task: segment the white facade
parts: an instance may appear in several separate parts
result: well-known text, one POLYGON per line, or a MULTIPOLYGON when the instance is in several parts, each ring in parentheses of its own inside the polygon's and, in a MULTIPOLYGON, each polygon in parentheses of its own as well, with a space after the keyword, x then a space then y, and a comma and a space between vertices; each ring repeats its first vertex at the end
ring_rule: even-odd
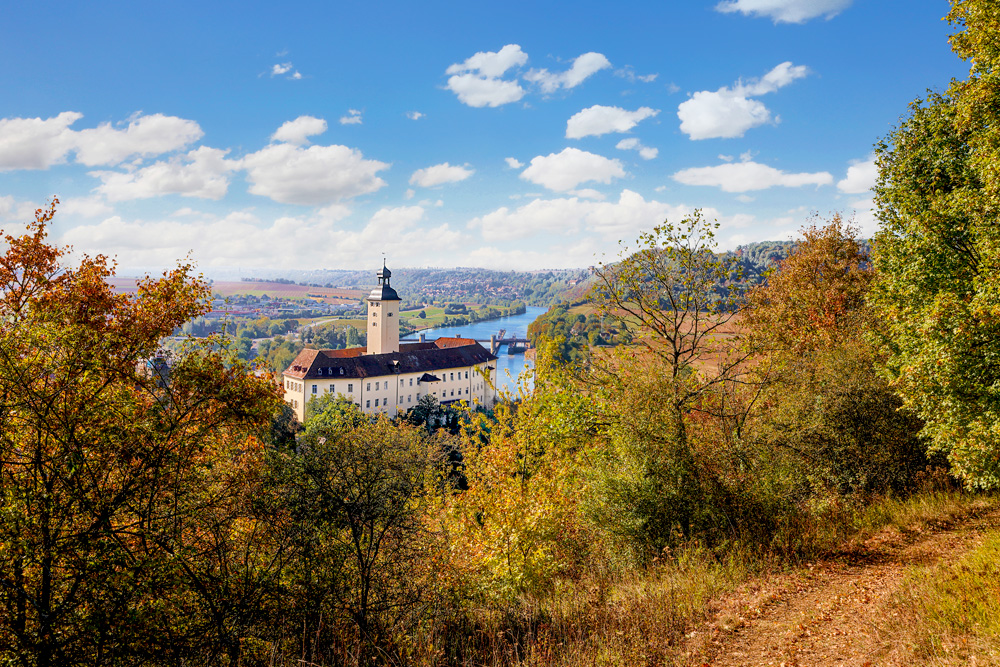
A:
POLYGON ((397 375, 387 375, 363 378, 295 378, 286 372, 283 376, 285 401, 292 407, 300 421, 305 420, 305 407, 312 398, 328 394, 341 395, 358 405, 363 412, 370 414, 381 412, 394 417, 412 408, 422 396, 431 394, 441 405, 463 401, 472 406, 491 407, 495 399, 495 392, 490 385, 495 386, 496 378, 495 362, 487 362, 476 366, 451 368, 428 373, 423 371, 397 375), (425 375, 432 375, 439 380, 420 380, 425 375))
POLYGON ((368 343, 367 348, 369 354, 379 354, 399 351, 399 300, 378 300, 368 297, 367 339, 368 343))
POLYGON ((422 396, 433 395, 441 405, 463 401, 472 406, 492 407, 496 396, 496 357, 472 339, 443 338, 433 342, 399 344, 399 297, 390 285, 391 272, 385 267, 378 273, 379 284, 368 297, 367 332, 367 347, 342 350, 303 349, 282 376, 285 401, 292 407, 300 421, 305 421, 305 407, 311 399, 330 394, 347 397, 369 415, 380 412, 393 417, 413 407, 422 396))

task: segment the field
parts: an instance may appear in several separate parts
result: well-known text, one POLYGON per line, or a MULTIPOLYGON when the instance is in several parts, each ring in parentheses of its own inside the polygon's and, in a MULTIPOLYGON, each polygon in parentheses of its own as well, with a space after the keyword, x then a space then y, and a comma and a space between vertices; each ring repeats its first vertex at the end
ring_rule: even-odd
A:
MULTIPOLYGON (((310 297, 335 305, 353 303, 367 295, 367 291, 341 288, 324 288, 291 284, 261 281, 250 282, 218 281, 211 284, 213 293, 225 298, 239 294, 258 296, 266 295, 270 297, 295 300, 310 297)), ((109 284, 118 292, 136 292, 136 278, 120 277, 116 276, 108 279, 109 284)))

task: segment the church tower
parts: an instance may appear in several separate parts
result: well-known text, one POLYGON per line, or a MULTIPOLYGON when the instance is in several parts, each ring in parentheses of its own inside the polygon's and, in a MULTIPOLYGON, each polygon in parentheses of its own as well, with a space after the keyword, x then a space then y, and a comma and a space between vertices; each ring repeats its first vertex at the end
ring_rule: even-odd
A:
POLYGON ((390 285, 391 272, 384 264, 382 269, 377 274, 379 286, 374 289, 367 298, 368 306, 367 329, 367 354, 379 354, 399 351, 399 311, 400 299, 394 289, 390 285))

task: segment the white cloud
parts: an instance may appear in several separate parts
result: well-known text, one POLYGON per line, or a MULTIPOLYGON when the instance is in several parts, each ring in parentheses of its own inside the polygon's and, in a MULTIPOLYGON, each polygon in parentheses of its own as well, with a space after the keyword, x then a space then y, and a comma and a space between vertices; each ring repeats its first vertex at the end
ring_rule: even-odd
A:
POLYGON ((134 117, 125 129, 115 129, 108 123, 104 123, 93 129, 85 129, 77 133, 76 143, 77 161, 88 166, 109 165, 118 164, 133 156, 146 157, 162 154, 183 148, 201 138, 204 133, 195 121, 159 114, 134 117))
POLYGON ((298 70, 293 71, 293 65, 290 61, 283 63, 274 64, 270 73, 271 77, 279 76, 288 74, 287 79, 294 80, 298 80, 302 79, 302 75, 298 70))
POLYGON ((425 210, 418 206, 379 209, 361 228, 351 229, 340 223, 342 210, 327 211, 333 216, 283 217, 268 222, 247 211, 238 211, 221 218, 211 216, 198 219, 127 220, 115 215, 95 224, 77 226, 65 233, 59 242, 73 244, 76 253, 117 255, 120 264, 127 266, 170 266, 190 252, 194 260, 205 266, 277 267, 323 268, 333 265, 349 268, 372 268, 381 262, 381 253, 386 252, 393 264, 412 266, 432 262, 443 266, 460 250, 468 247, 468 235, 444 224, 432 226, 425 221, 425 210))
POLYGON ((511 157, 506 157, 505 161, 508 167, 512 169, 519 169, 524 165, 520 161, 515 158, 511 157))
POLYGON ((414 171, 408 184, 428 188, 448 183, 459 182, 468 178, 476 171, 466 166, 451 165, 446 162, 414 171))
POLYGON ((655 81, 658 77, 658 73, 654 73, 645 75, 638 75, 631 66, 625 66, 625 67, 614 71, 614 75, 618 77, 623 78, 630 82, 636 82, 636 81, 648 83, 655 81))
POLYGON ((100 178, 102 183, 96 190, 112 202, 147 198, 171 194, 217 200, 226 195, 229 183, 228 173, 236 168, 240 162, 224 159, 229 150, 216 149, 203 146, 182 156, 178 156, 166 161, 160 161, 132 172, 118 172, 102 171, 90 172, 92 176, 100 178))
POLYGON ((610 106, 594 105, 575 114, 567 121, 566 138, 580 138, 588 136, 599 136, 613 132, 622 133, 628 131, 643 120, 657 115, 660 111, 647 107, 641 107, 633 112, 619 107, 610 106))
POLYGON ((304 205, 317 205, 326 204, 374 192, 386 184, 377 174, 391 165, 375 160, 365 159, 360 151, 341 145, 300 147, 282 143, 271 145, 244 157, 240 163, 247 173, 251 193, 266 196, 277 202, 304 205))
POLYGON ((106 122, 95 128, 75 131, 69 127, 83 116, 76 112, 64 112, 51 119, 23 118, 0 119, 0 170, 15 169, 43 169, 64 162, 68 153, 76 150, 76 161, 89 166, 118 164, 131 157, 147 157, 180 149, 201 138, 203 132, 196 122, 162 114, 133 117, 124 129, 116 129, 106 122))
MULTIPOLYGON (((607 239, 626 238, 666 219, 678 219, 691 212, 691 208, 686 206, 675 206, 653 200, 647 201, 638 193, 624 188, 616 202, 584 201, 577 197, 549 199, 536 199, 516 209, 503 207, 469 222, 469 227, 480 229, 484 240, 495 241, 531 236, 543 232, 571 235, 595 233, 607 239)), ((716 217, 714 209, 705 209, 706 217, 716 217)))
POLYGON ((27 169, 45 169, 65 161, 65 157, 75 144, 75 133, 68 127, 83 117, 80 113, 67 111, 49 119, 33 118, 10 118, 0 119, 0 170, 27 169))
MULTIPOLYGON (((23 233, 24 228, 24 224, 34 219, 34 212, 38 206, 31 202, 23 200, 17 200, 12 196, 8 195, 6 196, 0 196, 0 221, 13 221, 15 226, 5 225, 3 231, 12 234, 18 234, 23 233)), ((59 205, 59 211, 63 207, 59 205)))
POLYGON ((878 170, 873 158, 862 161, 854 161, 849 167, 845 178, 837 183, 837 187, 841 192, 851 194, 859 194, 868 192, 875 186, 878 174, 878 170))
POLYGON ((462 63, 454 64, 448 67, 446 74, 451 75, 446 86, 456 94, 461 102, 473 107, 495 107, 520 100, 526 92, 516 80, 506 80, 501 78, 509 69, 522 66, 527 62, 528 57, 517 44, 507 44, 498 52, 478 52, 462 63))
POLYGON ((771 121, 770 110, 761 102, 750 97, 773 92, 808 74, 806 66, 796 66, 784 61, 759 79, 744 82, 740 81, 732 87, 724 87, 714 91, 698 91, 678 106, 677 116, 681 121, 680 129, 692 139, 727 138, 741 137, 748 130, 771 121))
POLYGON ((558 154, 554 153, 544 156, 537 156, 532 159, 530 165, 521 173, 520 178, 555 191, 564 192, 576 188, 579 184, 592 181, 607 184, 613 179, 626 177, 626 173, 620 161, 574 148, 566 148, 558 154))
POLYGON ((295 145, 309 144, 308 137, 324 133, 327 129, 327 122, 323 119, 306 115, 302 115, 293 120, 284 122, 271 137, 272 141, 289 143, 295 145))
POLYGON ((95 196, 89 196, 87 197, 74 197, 61 200, 58 206, 58 213, 73 216, 87 218, 93 218, 112 215, 113 209, 106 202, 99 197, 95 196))
POLYGON ((363 120, 361 111, 356 109, 349 109, 348 115, 342 116, 339 120, 340 124, 345 125, 362 124, 363 120))
POLYGON ((632 137, 623 139, 616 144, 616 148, 620 150, 636 150, 643 159, 648 160, 655 159, 658 155, 658 148, 644 146, 637 138, 632 137))
POLYGON ((570 89, 577 86, 592 75, 601 70, 611 67, 610 61, 602 54, 594 52, 589 52, 581 55, 576 58, 569 69, 560 73, 551 73, 547 69, 531 70, 524 76, 525 80, 538 84, 543 93, 550 94, 560 89, 570 89))
POLYGON ((777 186, 788 187, 798 187, 806 185, 822 186, 832 184, 833 178, 829 172, 803 173, 788 173, 763 164, 747 161, 736 163, 727 163, 711 167, 689 168, 677 172, 671 177, 676 181, 686 185, 712 186, 721 188, 724 192, 743 192, 766 189, 777 186))
POLYGON ((408 119, 414 120, 418 120, 427 114, 417 111, 410 111, 405 113, 408 119))
POLYGON ((832 18, 851 5, 852 0, 726 0, 716 5, 716 10, 724 13, 739 12, 745 15, 766 16, 772 19, 776 23, 803 23, 809 20, 823 15, 828 19, 832 18))

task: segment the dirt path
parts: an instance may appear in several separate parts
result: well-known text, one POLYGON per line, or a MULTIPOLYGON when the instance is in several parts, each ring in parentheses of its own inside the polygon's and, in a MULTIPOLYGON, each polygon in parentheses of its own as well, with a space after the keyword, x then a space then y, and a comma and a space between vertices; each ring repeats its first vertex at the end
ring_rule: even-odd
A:
POLYGON ((803 571, 777 577, 720 602, 714 622, 689 635, 691 664, 722 667, 754 665, 812 666, 905 664, 905 656, 900 656, 886 628, 891 627, 892 597, 902 583, 905 569, 913 564, 931 564, 943 559, 952 560, 972 547, 986 529, 1000 527, 1000 510, 993 509, 946 526, 904 534, 887 531, 867 542, 845 559, 815 565, 803 571))

